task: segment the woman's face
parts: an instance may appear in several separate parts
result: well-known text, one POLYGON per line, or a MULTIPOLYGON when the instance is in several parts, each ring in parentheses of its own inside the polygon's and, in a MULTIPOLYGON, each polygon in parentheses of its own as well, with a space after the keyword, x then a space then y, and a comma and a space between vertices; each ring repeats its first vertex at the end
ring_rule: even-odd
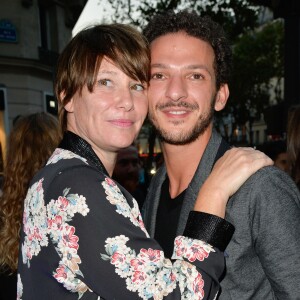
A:
POLYGON ((94 89, 92 93, 88 91, 87 87, 83 88, 81 95, 77 92, 71 100, 65 107, 68 112, 68 122, 67 129, 75 133, 90 143, 92 147, 98 156, 107 151, 117 151, 122 148, 129 146, 136 137, 142 125, 147 113, 148 102, 147 97, 147 87, 140 82, 129 77, 108 59, 104 57, 101 64, 94 89))

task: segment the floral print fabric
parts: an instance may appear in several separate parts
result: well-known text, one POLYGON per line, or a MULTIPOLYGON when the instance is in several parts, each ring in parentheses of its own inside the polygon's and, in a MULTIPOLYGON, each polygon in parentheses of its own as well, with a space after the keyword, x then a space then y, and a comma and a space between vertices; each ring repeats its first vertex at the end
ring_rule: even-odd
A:
POLYGON ((222 260, 222 253, 202 241, 190 239, 182 236, 176 238, 173 258, 174 262, 165 258, 163 252, 155 241, 150 239, 143 223, 137 203, 127 192, 110 178, 101 173, 88 164, 87 160, 67 150, 56 149, 45 168, 35 176, 27 194, 24 204, 23 225, 21 235, 21 250, 19 262, 18 287, 18 299, 129 299, 213 299, 218 291, 218 283, 214 277, 216 261, 222 260))

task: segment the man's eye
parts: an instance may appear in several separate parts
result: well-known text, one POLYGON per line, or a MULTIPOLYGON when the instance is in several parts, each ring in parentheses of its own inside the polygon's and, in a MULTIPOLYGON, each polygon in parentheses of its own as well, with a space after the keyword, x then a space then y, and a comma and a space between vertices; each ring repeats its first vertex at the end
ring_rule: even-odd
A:
POLYGON ((98 84, 101 86, 111 86, 112 84, 111 80, 107 79, 100 79, 99 81, 98 79, 98 84))
POLYGON ((153 75, 152 73, 151 79, 163 79, 164 78, 163 74, 159 73, 154 73, 153 75))
POLYGON ((145 86, 141 84, 134 84, 130 87, 132 90, 141 91, 145 90, 145 86))
POLYGON ((205 77, 201 74, 195 73, 197 74, 193 74, 192 77, 194 79, 202 79, 205 77))

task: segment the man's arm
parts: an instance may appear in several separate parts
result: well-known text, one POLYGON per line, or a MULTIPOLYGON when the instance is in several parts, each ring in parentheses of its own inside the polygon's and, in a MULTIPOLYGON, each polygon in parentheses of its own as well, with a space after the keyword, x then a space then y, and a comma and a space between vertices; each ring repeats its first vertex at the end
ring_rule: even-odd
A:
POLYGON ((253 220, 253 241, 255 246, 255 250, 259 258, 265 273, 270 282, 277 299, 282 299, 286 300, 299 299, 300 267, 300 197, 299 192, 293 181, 283 172, 274 168, 267 168, 259 173, 252 190, 251 197, 256 206, 254 211, 253 220))

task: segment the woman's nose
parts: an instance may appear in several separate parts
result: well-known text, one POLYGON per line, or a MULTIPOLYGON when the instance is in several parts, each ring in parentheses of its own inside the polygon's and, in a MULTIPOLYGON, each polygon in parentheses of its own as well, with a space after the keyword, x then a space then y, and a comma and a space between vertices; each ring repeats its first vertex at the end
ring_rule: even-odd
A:
POLYGON ((125 111, 129 111, 133 109, 134 107, 133 95, 129 89, 124 89, 121 93, 119 102, 118 103, 118 107, 124 109, 125 111))

